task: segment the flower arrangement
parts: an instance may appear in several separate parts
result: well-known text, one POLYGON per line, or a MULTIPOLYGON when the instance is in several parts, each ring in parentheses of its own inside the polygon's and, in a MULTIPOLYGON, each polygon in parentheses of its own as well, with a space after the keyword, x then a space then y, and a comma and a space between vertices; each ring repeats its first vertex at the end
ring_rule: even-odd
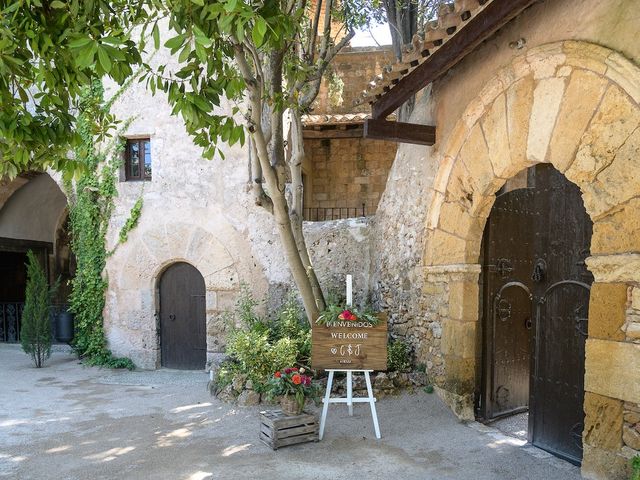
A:
POLYGON ((320 315, 316 321, 316 324, 325 325, 332 322, 343 321, 355 322, 360 321, 369 323, 374 326, 379 323, 379 318, 371 309, 367 308, 360 310, 350 306, 349 307, 337 304, 328 304, 325 310, 320 315))
POLYGON ((267 398, 272 399, 277 396, 282 396, 281 404, 285 413, 289 413, 285 410, 285 403, 294 400, 297 407, 296 412, 290 413, 300 413, 304 407, 306 398, 311 398, 316 402, 318 398, 318 386, 313 384, 311 375, 305 375, 306 369, 294 367, 276 371, 267 383, 266 390, 267 398))

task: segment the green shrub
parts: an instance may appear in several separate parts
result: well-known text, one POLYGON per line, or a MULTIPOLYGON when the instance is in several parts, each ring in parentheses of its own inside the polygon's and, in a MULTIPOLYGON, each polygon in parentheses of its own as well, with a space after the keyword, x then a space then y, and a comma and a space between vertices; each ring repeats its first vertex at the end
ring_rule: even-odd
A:
POLYGON ((632 473, 631 471, 631 476, 630 480, 640 480, 640 455, 635 455, 631 462, 631 463, 632 473))
POLYGON ((259 304, 252 296, 248 288, 243 284, 235 310, 227 315, 232 326, 227 341, 225 352, 231 359, 219 368, 214 379, 215 389, 219 390, 231 383, 235 375, 245 375, 253 382, 255 390, 259 391, 276 371, 299 365, 308 365, 311 349, 311 332, 302 310, 295 298, 291 295, 274 314, 272 320, 261 316, 254 311, 259 304))
POLYGON ((389 342, 387 346, 387 367, 389 371, 405 372, 410 370, 411 366, 410 355, 410 351, 408 345, 401 340, 396 339, 389 342))
POLYGON ((52 298, 57 290, 57 281, 50 290, 44 271, 34 253, 30 249, 27 253, 28 262, 27 267, 27 278, 25 304, 23 312, 20 332, 22 349, 31 356, 36 367, 41 368, 44 364, 45 360, 50 357, 51 343, 50 307, 52 298))

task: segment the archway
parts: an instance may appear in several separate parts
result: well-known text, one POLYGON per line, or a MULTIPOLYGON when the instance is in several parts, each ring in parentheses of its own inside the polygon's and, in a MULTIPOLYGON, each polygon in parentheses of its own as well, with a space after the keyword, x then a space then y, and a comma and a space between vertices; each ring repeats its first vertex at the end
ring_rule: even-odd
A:
POLYGON ((488 219, 483 240, 482 279, 483 382, 479 410, 483 419, 488 420, 517 415, 506 422, 500 422, 528 432, 528 439, 533 444, 577 464, 582 460, 582 447, 585 344, 588 328, 589 293, 593 277, 586 267, 585 260, 589 255, 592 230, 592 223, 584 208, 579 189, 549 164, 541 164, 522 172, 500 189, 488 219))
POLYGON ((160 329, 161 363, 162 367, 190 370, 204 369, 207 357, 206 328, 205 281, 199 271, 189 263, 179 262, 169 266, 161 276, 159 288, 160 294, 160 329))
POLYGON ((635 341, 635 307, 629 308, 629 298, 640 294, 640 177, 636 172, 640 170, 640 69, 620 54, 599 46, 582 42, 568 41, 532 49, 496 75, 469 105, 444 145, 428 216, 424 258, 425 277, 431 291, 442 291, 440 348, 444 367, 439 393, 460 418, 474 419, 474 400, 481 390, 482 334, 479 313, 480 246, 485 224, 495 200, 495 193, 519 172, 539 163, 550 163, 580 189, 585 208, 593 223, 591 251, 586 263, 594 278, 589 303, 589 325, 586 346, 584 400, 585 419, 583 472, 596 471, 604 460, 624 469, 624 411, 640 403, 640 347, 635 341))
MULTIPOLYGON (((57 183, 46 173, 32 172, 21 175, 12 181, 0 182, 0 342, 19 342, 20 325, 26 287, 26 252, 31 249, 39 259, 51 283, 64 272, 58 268, 63 241, 67 243, 66 258, 71 257, 68 247, 68 237, 60 238, 60 218, 66 218, 67 200, 57 183)), ((58 290, 50 318, 54 319, 58 309, 63 308, 69 292, 63 288, 58 290)), ((54 323, 52 321, 52 333, 55 338, 54 323)), ((71 279, 71 275, 67 272, 65 280, 71 279)))

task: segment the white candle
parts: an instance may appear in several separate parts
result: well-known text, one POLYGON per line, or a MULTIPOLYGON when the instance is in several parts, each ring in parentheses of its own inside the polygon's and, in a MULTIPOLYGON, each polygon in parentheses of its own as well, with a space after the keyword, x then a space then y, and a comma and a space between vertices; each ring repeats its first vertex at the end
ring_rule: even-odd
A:
POLYGON ((346 303, 348 307, 352 307, 352 275, 348 274, 346 277, 346 303))

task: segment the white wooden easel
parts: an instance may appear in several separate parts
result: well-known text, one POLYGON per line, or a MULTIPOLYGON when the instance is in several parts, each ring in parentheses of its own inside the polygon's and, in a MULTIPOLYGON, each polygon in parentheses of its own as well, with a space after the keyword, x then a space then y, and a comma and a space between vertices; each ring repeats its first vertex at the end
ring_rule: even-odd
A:
MULTIPOLYGON (((381 438, 375 403, 376 399, 373 395, 370 373, 374 370, 329 369, 326 369, 329 373, 326 390, 323 400, 323 408, 321 416, 319 431, 319 440, 322 440, 328 411, 329 404, 336 403, 346 403, 348 407, 349 415, 353 416, 353 403, 369 403, 371 410, 375 433, 377 439, 381 438), (346 382, 347 396, 331 398, 331 392, 335 372, 343 372, 347 374, 346 382), (364 372, 368 396, 355 398, 353 396, 353 372, 364 372)), ((347 275, 346 283, 347 293, 347 307, 352 306, 352 275, 347 275)))
POLYGON ((370 373, 374 370, 348 370, 328 369, 329 374, 326 391, 323 400, 324 405, 321 416, 319 432, 319 440, 322 440, 329 404, 334 403, 346 403, 348 407, 349 415, 353 416, 353 403, 369 403, 370 405, 376 438, 380 439, 381 437, 375 404, 376 400, 373 393, 370 377, 370 373), (347 376, 346 383, 347 393, 347 397, 338 397, 332 398, 330 397, 335 372, 345 372, 347 376), (353 372, 364 372, 368 396, 356 398, 353 397, 353 372))

